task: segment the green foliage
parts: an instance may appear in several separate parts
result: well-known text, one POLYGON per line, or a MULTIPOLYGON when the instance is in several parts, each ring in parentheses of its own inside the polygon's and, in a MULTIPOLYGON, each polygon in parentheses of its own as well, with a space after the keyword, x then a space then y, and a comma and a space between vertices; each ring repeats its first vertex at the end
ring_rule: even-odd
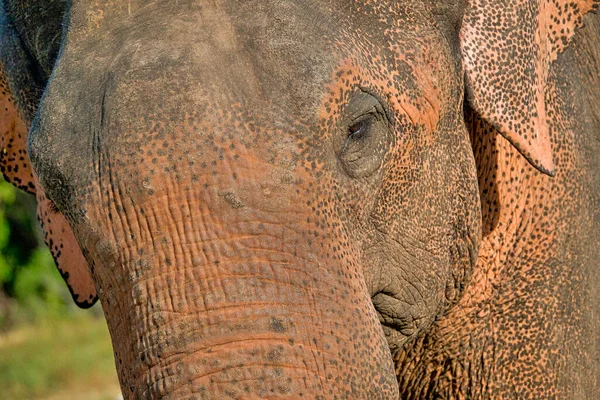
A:
POLYGON ((74 399, 115 399, 119 389, 107 327, 104 319, 93 317, 88 313, 79 316, 54 320, 22 327, 12 331, 4 336, 0 335, 0 385, 3 399, 28 399, 39 398, 74 399))
POLYGON ((55 315, 59 315, 70 311, 66 301, 71 301, 64 282, 60 276, 49 251, 44 248, 38 248, 34 252, 29 261, 15 278, 14 283, 14 296, 21 306, 28 310, 32 319, 36 320, 55 315))
POLYGON ((9 224, 5 217, 5 208, 11 206, 14 202, 16 198, 16 189, 6 182, 0 179, 0 283, 8 282, 12 274, 11 268, 5 257, 3 256, 4 252, 9 243, 10 235, 10 229, 9 224))

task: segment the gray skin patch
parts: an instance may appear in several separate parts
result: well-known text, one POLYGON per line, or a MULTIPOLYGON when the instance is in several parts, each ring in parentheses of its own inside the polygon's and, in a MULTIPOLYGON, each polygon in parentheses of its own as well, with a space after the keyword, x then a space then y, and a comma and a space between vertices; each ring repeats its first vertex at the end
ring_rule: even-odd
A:
POLYGON ((221 194, 221 195, 226 202, 234 209, 238 209, 244 207, 244 205, 238 198, 235 193, 231 192, 226 192, 221 194))

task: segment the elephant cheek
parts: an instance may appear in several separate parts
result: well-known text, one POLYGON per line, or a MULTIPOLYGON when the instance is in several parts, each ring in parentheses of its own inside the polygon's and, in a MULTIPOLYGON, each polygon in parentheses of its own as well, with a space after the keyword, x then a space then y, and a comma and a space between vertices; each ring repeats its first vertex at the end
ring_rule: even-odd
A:
POLYGON ((87 233, 88 247, 101 262, 95 269, 114 346, 117 365, 124 393, 131 398, 180 398, 199 394, 205 398, 337 398, 396 399, 398 390, 390 353, 354 256, 334 257, 322 250, 338 245, 338 240, 324 238, 318 243, 308 241, 309 233, 321 229, 309 221, 311 214, 305 199, 296 198, 297 191, 285 190, 271 181, 272 166, 261 166, 258 157, 248 157, 256 180, 236 182, 218 174, 199 178, 196 185, 183 190, 180 182, 166 177, 161 187, 148 183, 154 194, 134 202, 124 196, 125 188, 114 190, 108 217, 105 210, 97 210, 93 220, 104 220, 107 225, 87 233))

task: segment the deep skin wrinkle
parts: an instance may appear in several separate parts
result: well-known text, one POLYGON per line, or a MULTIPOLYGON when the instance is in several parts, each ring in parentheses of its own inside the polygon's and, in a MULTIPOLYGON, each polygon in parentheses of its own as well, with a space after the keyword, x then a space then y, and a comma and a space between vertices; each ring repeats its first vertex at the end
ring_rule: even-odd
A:
MULTIPOLYGON (((5 108, 0 166, 7 179, 38 196, 39 214, 51 251, 78 305, 87 307, 100 297, 111 334, 124 397, 290 398, 591 398, 600 374, 593 360, 598 357, 597 308, 600 273, 594 268, 598 245, 598 130, 598 53, 592 43, 600 34, 597 15, 586 16, 587 25, 553 64, 568 40, 548 23, 540 31, 526 26, 511 43, 488 42, 497 32, 469 35, 465 26, 478 26, 478 15, 494 14, 495 2, 252 1, 240 2, 72 1, 61 30, 65 2, 50 1, 40 5, 3 1, 1 61, 5 108), (542 114, 534 109, 512 111, 499 119, 486 99, 535 96, 544 93, 552 157, 518 138, 531 133, 509 129, 531 126, 518 118, 542 114), (544 87, 512 86, 511 75, 486 76, 497 64, 472 68, 480 60, 503 60, 512 53, 516 69, 541 55, 522 82, 542 82, 544 87), (528 46, 540 40, 539 31, 549 34, 547 57, 528 46), (474 50, 500 49, 480 59, 474 50), (516 42, 522 53, 510 52, 516 42), (497 91, 510 86, 515 93, 497 91)), ((582 0, 550 16, 565 24, 569 36, 588 6, 582 0)), ((524 16, 517 7, 504 15, 524 16)), ((555 12, 552 6, 525 8, 555 12)))

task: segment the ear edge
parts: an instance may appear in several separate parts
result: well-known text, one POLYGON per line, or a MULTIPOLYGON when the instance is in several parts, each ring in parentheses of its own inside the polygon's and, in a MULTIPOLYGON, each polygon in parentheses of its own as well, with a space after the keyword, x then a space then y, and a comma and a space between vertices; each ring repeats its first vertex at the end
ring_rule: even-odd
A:
POLYGON ((470 100, 468 101, 473 109, 481 118, 485 120, 505 138, 529 163, 533 167, 540 172, 551 177, 556 176, 556 168, 553 159, 553 153, 551 144, 549 139, 548 128, 545 122, 539 125, 534 134, 534 138, 530 139, 530 144, 523 143, 523 136, 518 132, 511 130, 504 124, 492 116, 486 114, 485 110, 479 107, 476 101, 469 95, 470 100))
POLYGON ((16 187, 30 194, 35 194, 35 185, 31 165, 26 149, 26 142, 28 134, 27 124, 16 106, 14 97, 6 79, 2 63, 0 63, 0 164, 0 171, 6 181, 12 184, 16 187))
MULTIPOLYGON (((73 300, 78 307, 82 309, 87 309, 92 307, 98 300, 98 296, 87 267, 87 263, 83 264, 77 264, 78 266, 73 265, 68 270, 60 259, 60 255, 57 256, 51 248, 51 253, 57 268, 60 274, 67 286, 73 300), (70 273, 73 272, 77 275, 70 273)), ((78 249, 72 251, 77 252, 78 249)))
POLYGON ((506 132, 492 123, 492 125, 500 132, 503 137, 507 139, 524 158, 536 169, 542 173, 552 177, 556 176, 556 168, 553 159, 553 153, 551 144, 547 133, 544 134, 538 133, 537 146, 522 146, 518 134, 511 132, 506 132))
POLYGON ((69 289, 71 296, 78 307, 83 308, 90 308, 97 301, 98 297, 90 268, 87 262, 71 228, 63 214, 53 208, 43 189, 37 185, 38 217, 45 234, 44 240, 50 251, 55 262, 56 266, 69 289))
POLYGON ((518 152, 537 170, 549 176, 555 176, 556 172, 553 157, 548 124, 546 120, 545 89, 548 83, 548 68, 569 43, 574 32, 584 24, 583 16, 591 11, 596 11, 600 5, 600 0, 577 0, 568 4, 575 13, 575 18, 562 19, 561 24, 572 24, 563 28, 551 25, 559 19, 551 19, 551 8, 561 6, 540 0, 536 4, 545 14, 536 20, 539 25, 532 26, 536 32, 522 38, 532 46, 524 54, 519 52, 513 60, 509 55, 503 58, 500 52, 504 46, 508 52, 517 49, 514 38, 509 41, 507 32, 493 29, 480 15, 488 7, 511 7, 506 21, 508 26, 519 27, 518 18, 511 20, 511 13, 520 8, 537 0, 518 0, 511 6, 502 5, 500 1, 491 1, 484 3, 480 0, 467 0, 468 5, 459 34, 465 72, 466 100, 475 111, 513 145, 518 152), (506 86, 505 82, 521 78, 519 86, 513 82, 506 86), (525 61, 528 57, 535 62, 529 63, 525 61))
POLYGON ((95 305, 98 299, 98 296, 96 292, 94 292, 88 296, 88 298, 84 300, 80 300, 81 294, 77 293, 75 288, 72 282, 70 282, 69 273, 60 268, 58 259, 57 261, 53 254, 53 258, 57 266, 58 271, 65 282, 73 301, 79 308, 84 309, 88 309, 95 305))

